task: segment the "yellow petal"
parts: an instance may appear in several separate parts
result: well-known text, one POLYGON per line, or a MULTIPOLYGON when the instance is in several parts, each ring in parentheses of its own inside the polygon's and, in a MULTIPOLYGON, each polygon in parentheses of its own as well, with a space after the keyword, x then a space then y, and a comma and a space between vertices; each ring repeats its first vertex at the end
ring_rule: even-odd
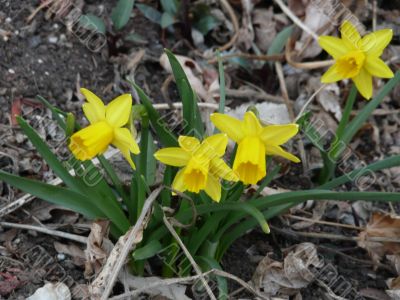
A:
POLYGON ((134 170, 136 169, 136 167, 133 161, 131 156, 131 152, 129 148, 124 144, 122 144, 114 142, 113 145, 119 149, 123 155, 125 159, 126 159, 134 170))
POLYGON ((258 135, 262 128, 262 127, 258 119, 254 113, 250 111, 249 111, 244 114, 244 119, 242 125, 246 135, 258 135))
POLYGON ((92 92, 84 88, 79 89, 81 92, 85 97, 88 103, 83 104, 83 108, 85 115, 89 121, 92 124, 96 122, 101 121, 105 119, 105 106, 101 99, 92 92))
POLYGON ((369 73, 373 76, 374 76, 382 78, 390 78, 394 77, 394 75, 392 71, 380 58, 371 56, 368 56, 367 58, 364 66, 369 73))
POLYGON ((287 141, 298 133, 299 127, 297 124, 289 124, 285 125, 270 125, 263 128, 261 132, 260 137, 266 146, 270 144, 275 145, 280 145, 286 143, 287 141))
POLYGON ((363 97, 367 99, 367 100, 371 98, 373 94, 373 89, 372 76, 363 68, 358 75, 353 78, 352 78, 358 90, 363 97))
POLYGON ((180 147, 189 152, 193 152, 198 149, 200 145, 200 141, 197 138, 188 136, 179 136, 178 141, 180 147))
POLYGON ((324 83, 330 83, 338 81, 344 79, 344 78, 339 72, 337 64, 334 64, 325 72, 321 78, 321 82, 324 83))
POLYGON ((212 122, 215 126, 217 128, 222 132, 226 133, 230 139, 231 139, 236 142, 238 142, 243 138, 245 134, 243 129, 242 128, 242 122, 239 120, 228 115, 223 114, 219 113, 214 113, 210 115, 210 118, 212 122))
POLYGON ((337 59, 352 49, 347 48, 349 47, 339 38, 330 36, 320 36, 318 40, 319 45, 335 59, 337 59))
MULTIPOLYGON (((186 188, 184 182, 184 173, 185 169, 184 168, 180 170, 179 170, 176 175, 174 179, 172 184, 172 188, 177 191, 182 192, 182 193, 186 191, 186 188)), ((176 193, 171 193, 174 195, 176 195, 176 193)))
POLYGON ((93 124, 80 130, 72 135, 70 141, 69 148, 76 158, 83 161, 88 160, 93 158, 97 155, 104 152, 106 150, 113 139, 113 128, 109 126, 107 122, 101 121, 93 124))
POLYGON ((216 134, 206 138, 201 144, 197 151, 196 150, 196 155, 205 155, 210 158, 219 157, 223 156, 225 153, 226 147, 228 143, 228 138, 226 134, 224 133, 219 133, 221 134, 216 134))
POLYGON ((301 160, 292 154, 283 150, 280 146, 270 145, 267 147, 266 148, 266 154, 269 155, 275 155, 280 156, 297 163, 301 160))
POLYGON ((346 20, 342 25, 340 29, 341 35, 343 41, 346 45, 349 48, 353 50, 358 49, 360 43, 361 37, 358 31, 354 25, 350 22, 346 20))
POLYGON ((140 150, 137 143, 136 142, 130 131, 126 128, 114 128, 114 137, 113 144, 115 145, 117 144, 122 146, 119 147, 124 147, 128 148, 131 153, 136 154, 140 153, 140 150))
POLYGON ((132 96, 129 94, 124 94, 112 100, 107 106, 106 109, 106 119, 108 123, 115 127, 122 127, 128 122, 131 111, 132 105, 132 96))
POLYGON ((385 49, 392 39, 393 35, 393 30, 391 29, 383 29, 366 35, 362 38, 361 43, 362 50, 366 52, 368 54, 366 55, 371 55, 377 57, 381 56, 384 49, 385 49))
POLYGON ((246 136, 243 140, 239 142, 233 166, 233 170, 237 173, 241 181, 246 184, 255 184, 266 175, 265 147, 261 139, 257 137, 253 136, 246 136))
POLYGON ((213 201, 219 202, 221 198, 221 185, 219 179, 210 174, 208 177, 207 183, 205 189, 205 191, 210 197, 213 201))
POLYGON ((185 150, 181 148, 177 147, 168 147, 170 148, 166 148, 158 150, 154 155, 156 159, 165 164, 168 165, 179 167, 185 166, 189 161, 191 157, 191 155, 185 150))
POLYGON ((210 174, 218 178, 222 178, 229 181, 233 181, 235 182, 239 180, 239 178, 237 174, 220 158, 213 158, 210 163, 210 174))

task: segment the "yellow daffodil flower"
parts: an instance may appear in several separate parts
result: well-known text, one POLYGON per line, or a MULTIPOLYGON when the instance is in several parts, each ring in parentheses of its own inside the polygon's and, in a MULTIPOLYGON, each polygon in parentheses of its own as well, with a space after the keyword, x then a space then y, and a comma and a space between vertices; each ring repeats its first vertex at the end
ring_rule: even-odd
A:
POLYGON ((164 164, 177 167, 182 167, 175 176, 172 186, 172 188, 180 192, 189 191, 195 193, 199 193, 202 189, 210 196, 212 200, 219 202, 221 197, 221 187, 220 178, 230 181, 239 181, 238 177, 221 158, 224 155, 228 141, 227 134, 216 134, 205 139, 201 143, 197 138, 186 136, 180 136, 178 140, 180 147, 172 147, 161 149, 154 154, 155 158, 164 164))
POLYGON ((76 158, 82 161, 93 159, 96 155, 104 153, 111 144, 119 149, 133 168, 136 168, 131 158, 130 153, 137 154, 140 152, 139 148, 131 133, 127 128, 123 128, 128 122, 132 106, 132 98, 130 94, 124 94, 116 98, 105 106, 101 99, 89 90, 82 88, 81 91, 87 101, 82 107, 86 118, 91 122, 89 126, 80 130, 72 135, 70 141, 69 148, 76 158))
POLYGON ((373 94, 372 76, 383 78, 390 78, 394 76, 391 70, 380 58, 384 50, 391 40, 394 32, 390 29, 383 29, 366 35, 362 38, 353 24, 349 21, 345 21, 340 28, 341 34, 341 38, 329 36, 321 36, 319 39, 319 45, 334 58, 335 62, 321 78, 321 82, 326 83, 330 83, 345 79, 351 78, 352 79, 361 95, 367 99, 371 98, 373 94))
POLYGON ((229 137, 238 144, 237 150, 233 166, 233 170, 238 174, 241 181, 246 184, 255 184, 266 175, 266 155, 277 155, 295 162, 301 162, 298 158, 282 149, 280 145, 284 144, 298 132, 298 124, 275 125, 271 125, 263 127, 253 112, 249 111, 245 113, 243 122, 228 115, 219 113, 215 113, 210 116, 211 120, 220 131, 227 133, 229 137))

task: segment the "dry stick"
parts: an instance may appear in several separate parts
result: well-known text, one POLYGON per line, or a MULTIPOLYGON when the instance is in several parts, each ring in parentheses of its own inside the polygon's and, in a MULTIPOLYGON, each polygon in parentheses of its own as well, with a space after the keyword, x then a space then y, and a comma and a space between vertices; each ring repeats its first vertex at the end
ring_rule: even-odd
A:
POLYGON ((327 85, 325 84, 323 84, 318 90, 314 92, 314 93, 307 101, 303 106, 298 114, 295 119, 296 122, 301 118, 304 112, 309 105, 312 101, 327 85))
POLYGON ((287 89, 283 72, 282 64, 279 62, 275 62, 275 66, 279 81, 281 92, 289 114, 290 120, 293 121, 295 117, 294 115, 292 103, 290 101, 287 89))
POLYGON ((318 35, 309 28, 296 16, 295 15, 283 2, 282 0, 274 0, 279 6, 284 13, 298 26, 304 31, 310 35, 316 40, 318 40, 318 35))
POLYGON ((400 243, 400 238, 382 237, 369 237, 365 238, 355 237, 347 237, 347 236, 325 233, 304 232, 288 230, 279 228, 274 226, 269 226, 275 230, 284 234, 295 236, 297 235, 300 236, 313 238, 326 239, 336 240, 349 241, 357 242, 362 240, 374 242, 391 243, 400 243))
POLYGON ((163 217, 164 224, 178 243, 191 264, 196 273, 200 276, 200 279, 205 288, 207 293, 212 300, 216 300, 216 298, 207 282, 207 281, 204 276, 201 276, 202 272, 200 268, 197 264, 188 250, 182 241, 165 215, 163 217))
POLYGON ((342 227, 344 228, 362 231, 364 228, 351 225, 338 223, 326 221, 318 220, 314 220, 310 218, 306 218, 304 217, 287 214, 282 216, 285 217, 286 217, 291 219, 303 221, 320 224, 338 227, 342 227))
POLYGON ((51 4, 51 3, 55 1, 56 0, 49 0, 44 2, 34 10, 28 17, 26 21, 28 22, 26 23, 30 23, 32 20, 36 15, 36 14, 47 6, 51 4))
POLYGON ((44 227, 34 226, 33 225, 21 224, 5 222, 0 222, 0 226, 14 228, 22 229, 31 230, 43 233, 54 236, 56 236, 67 239, 75 241, 80 243, 87 244, 87 238, 85 237, 56 230, 52 230, 44 227))
MULTIPOLYGON (((170 104, 168 103, 153 104, 153 107, 158 110, 161 110, 170 109, 172 104, 172 106, 173 108, 180 109, 183 107, 182 102, 174 102, 170 104)), ((201 102, 197 104, 200 107, 210 109, 218 109, 218 104, 212 103, 205 103, 201 102)))
POLYGON ((253 90, 248 89, 240 90, 231 89, 227 88, 225 92, 226 92, 226 96, 232 97, 245 98, 256 98, 256 99, 269 101, 275 103, 282 103, 283 101, 282 97, 269 94, 261 90, 260 92, 253 90))
MULTIPOLYGON (((16 210, 36 198, 36 197, 29 194, 26 194, 11 203, 0 209, 0 218, 16 210)), ((111 149, 111 150, 105 153, 104 155, 106 159, 110 158, 120 151, 117 149, 111 149)), ((56 178, 46 183, 55 186, 59 185, 62 183, 62 179, 56 178)), ((99 162, 96 158, 93 162, 96 166, 99 162)), ((75 175, 74 170, 69 171, 70 175, 75 175)))
POLYGON ((90 289, 91 299, 97 299, 106 300, 111 292, 120 271, 129 253, 142 239, 143 231, 151 214, 150 212, 153 203, 163 188, 162 186, 154 190, 145 201, 140 215, 135 225, 125 235, 120 237, 116 245, 111 252, 102 270, 89 288, 90 289))
POLYGON ((239 31, 239 24, 237 18, 233 9, 227 0, 220 0, 221 4, 227 11, 229 15, 233 25, 235 33, 234 34, 231 38, 230 41, 221 47, 219 49, 220 52, 222 52, 230 48, 236 41, 238 37, 239 31))
MULTIPOLYGON (((268 61, 284 61, 286 57, 282 54, 270 55, 260 55, 247 53, 243 53, 239 52, 241 53, 233 53, 220 56, 222 60, 226 60, 231 58, 240 57, 253 60, 268 61)), ((210 64, 218 63, 216 58, 213 58, 207 61, 210 64)))
POLYGON ((192 282, 208 275, 212 274, 234 280, 239 284, 243 286, 243 289, 246 289, 254 294, 261 299, 269 299, 254 289, 254 287, 243 281, 243 280, 236 276, 221 270, 212 269, 204 273, 197 275, 180 278, 160 279, 160 280, 145 286, 139 289, 126 293, 111 298, 108 300, 118 300, 125 299, 128 297, 136 296, 141 293, 145 292, 154 288, 176 284, 180 284, 192 282))
POLYGON ((321 68, 325 67, 330 66, 335 62, 334 60, 318 61, 301 63, 303 62, 297 62, 292 59, 292 55, 293 41, 290 37, 286 43, 285 52, 285 56, 286 60, 292 67, 302 69, 312 69, 321 68))

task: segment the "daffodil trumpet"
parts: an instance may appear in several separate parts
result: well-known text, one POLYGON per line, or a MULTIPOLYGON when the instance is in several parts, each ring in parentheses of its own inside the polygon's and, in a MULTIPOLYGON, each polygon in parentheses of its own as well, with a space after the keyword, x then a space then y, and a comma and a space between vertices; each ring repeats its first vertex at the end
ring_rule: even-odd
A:
POLYGON ((233 171, 238 174, 241 181, 245 184, 255 184, 260 180, 266 176, 266 155, 278 155, 294 162, 301 162, 298 158, 285 150, 280 146, 298 133, 298 124, 275 125, 263 126, 252 111, 246 112, 242 121, 225 114, 217 113, 212 114, 210 118, 213 123, 220 131, 224 132, 234 141, 238 144, 236 154, 233 165, 233 171))
POLYGON ((131 157, 131 153, 136 154, 140 153, 139 148, 129 129, 124 127, 128 122, 132 107, 132 98, 130 94, 124 94, 114 99, 106 106, 98 96, 86 89, 82 88, 81 91, 87 101, 82 107, 85 115, 90 123, 90 125, 73 134, 70 139, 69 148, 75 157, 82 161, 93 159, 96 156, 103 153, 112 145, 118 148, 134 170, 135 165, 131 157))
POLYGON ((334 58, 335 62, 321 78, 321 83, 330 83, 345 79, 351 79, 355 84, 358 90, 363 97, 367 99, 371 98, 373 94, 373 86, 372 77, 387 78, 392 78, 394 75, 390 68, 384 62, 380 57, 387 46, 390 42, 393 36, 393 31, 389 29, 378 30, 361 37, 355 26, 350 21, 345 21, 340 28, 341 38, 330 36, 321 36, 318 41, 321 47, 326 51, 334 58))
POLYGON ((196 137, 182 136, 178 137, 179 147, 172 147, 161 149, 154 154, 155 158, 164 164, 181 168, 177 173, 172 184, 172 188, 177 191, 182 192, 188 191, 195 193, 202 191, 209 195, 212 200, 219 202, 221 198, 221 178, 230 181, 238 181, 238 177, 226 163, 222 159, 226 149, 228 141, 227 135, 222 133, 208 137, 201 142, 196 137))

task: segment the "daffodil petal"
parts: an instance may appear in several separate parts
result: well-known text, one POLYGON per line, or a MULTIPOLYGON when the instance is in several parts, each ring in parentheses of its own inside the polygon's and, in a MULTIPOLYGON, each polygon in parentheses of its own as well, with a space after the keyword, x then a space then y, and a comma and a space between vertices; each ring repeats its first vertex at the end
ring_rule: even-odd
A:
POLYGON ((321 82, 324 83, 329 83, 336 82, 345 78, 339 73, 338 69, 337 64, 334 64, 325 72, 321 78, 321 82))
POLYGON ((366 52, 368 56, 369 55, 373 56, 378 57, 382 55, 384 49, 385 49, 392 39, 393 35, 393 30, 391 29, 382 29, 384 30, 379 30, 364 36, 361 41, 361 46, 362 50, 366 52))
POLYGON ((168 147, 170 148, 166 148, 158 150, 154 155, 156 159, 165 164, 168 165, 179 167, 185 166, 189 161, 191 157, 191 155, 185 150, 181 148, 177 147, 168 147))
POLYGON ((205 155, 212 158, 215 157, 220 157, 224 155, 228 142, 228 136, 224 133, 219 133, 221 134, 216 134, 206 138, 201 144, 199 148, 196 152, 196 154, 205 155))
POLYGON ((394 75, 392 71, 380 58, 371 56, 368 56, 364 66, 369 73, 373 76, 379 77, 382 78, 392 78, 394 75))
POLYGON ((271 144, 274 145, 280 145, 286 143, 287 141, 298 133, 299 127, 297 124, 288 124, 284 125, 270 125, 263 128, 261 132, 260 137, 266 146, 271 144))
MULTIPOLYGON (((176 175, 173 181, 172 186, 173 189, 180 192, 185 192, 186 188, 185 184, 184 183, 184 170, 186 169, 182 168, 184 169, 179 170, 176 175)), ((176 195, 176 193, 173 193, 173 195, 176 195)))
POLYGON ((209 174, 207 181, 206 187, 205 188, 205 192, 210 196, 213 201, 219 202, 221 198, 221 186, 220 182, 218 178, 213 176, 214 175, 209 174))
POLYGON ((86 99, 88 103, 83 104, 83 108, 85 115, 91 124, 105 119, 105 110, 106 112, 105 106, 101 99, 99 97, 89 90, 84 88, 79 89, 86 99))
POLYGON ((342 39, 336 37, 328 36, 320 36, 318 40, 319 45, 335 59, 338 59, 349 51, 348 46, 344 43, 342 39))
POLYGON ((124 94, 112 100, 107 106, 106 109, 106 119, 109 124, 115 127, 122 127, 128 122, 131 111, 132 105, 132 96, 129 94, 124 94))
POLYGON ((239 180, 238 174, 237 174, 220 158, 213 158, 210 163, 210 170, 209 172, 214 176, 218 178, 222 178, 229 181, 233 181, 235 182, 239 180))
POLYGON ((361 37, 358 31, 354 25, 350 22, 346 20, 342 25, 340 29, 341 34, 343 42, 345 43, 347 47, 353 50, 358 49, 359 44, 361 39, 361 37))
POLYGON ((258 135, 262 128, 262 127, 258 119, 254 113, 250 111, 249 111, 244 114, 243 127, 244 130, 247 135, 258 135))
POLYGON ((300 162, 300 159, 295 156, 292 154, 284 150, 279 146, 273 145, 268 145, 270 146, 266 147, 266 154, 269 155, 275 155, 280 156, 296 163, 300 162))
POLYGON ((239 142, 245 135, 244 131, 242 128, 242 122, 239 120, 231 116, 219 113, 213 113, 215 114, 211 114, 210 118, 212 122, 215 126, 217 128, 222 132, 226 133, 230 139, 231 139, 236 142, 239 142))
POLYGON ((113 145, 119 149, 123 155, 125 159, 126 159, 134 170, 136 169, 136 167, 131 157, 131 152, 129 148, 129 147, 124 144, 121 144, 117 142, 114 142, 113 145))
POLYGON ((179 136, 178 140, 179 146, 189 152, 193 152, 197 150, 198 149, 200 145, 200 141, 197 138, 188 136, 179 136))
POLYGON ((129 149, 129 151, 133 153, 133 154, 137 154, 140 153, 140 150, 137 143, 136 142, 130 131, 126 128, 114 128, 114 137, 113 144, 117 145, 117 143, 121 147, 125 147, 129 149))
POLYGON ((363 97, 367 99, 367 100, 371 98, 373 94, 373 88, 372 77, 370 73, 366 70, 364 68, 362 69, 361 69, 359 74, 353 78, 352 78, 358 90, 363 97))

